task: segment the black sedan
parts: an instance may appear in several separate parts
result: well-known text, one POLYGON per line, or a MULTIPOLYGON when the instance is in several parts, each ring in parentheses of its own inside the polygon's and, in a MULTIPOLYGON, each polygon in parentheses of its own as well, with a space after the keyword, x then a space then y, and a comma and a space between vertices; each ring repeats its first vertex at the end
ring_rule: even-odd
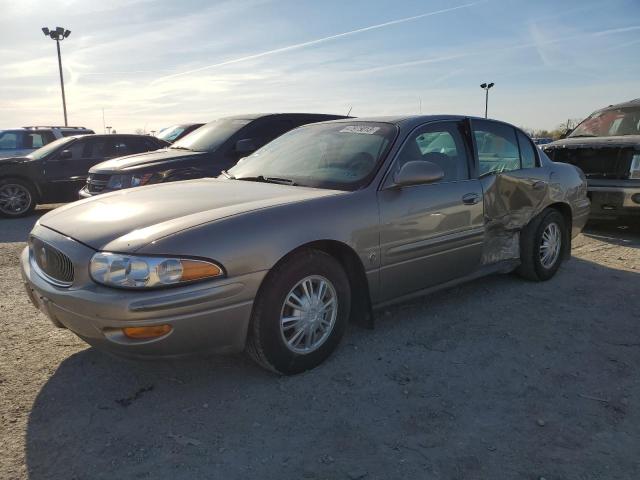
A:
POLYGON ((106 192, 145 185, 198 178, 218 176, 221 172, 234 166, 241 158, 249 155, 261 147, 283 134, 301 125, 318 122, 346 118, 342 116, 321 114, 283 113, 279 114, 260 114, 236 116, 222 118, 204 125, 175 143, 165 150, 134 155, 105 162, 92 168, 86 185, 79 193, 81 199, 106 192))
POLYGON ((19 217, 29 214, 37 204, 66 202, 77 200, 77 191, 86 181, 89 169, 93 166, 108 159, 162 148, 168 146, 167 142, 150 136, 136 135, 112 134, 113 135, 79 135, 62 138, 50 143, 26 156, 0 159, 0 215, 7 217, 19 217))

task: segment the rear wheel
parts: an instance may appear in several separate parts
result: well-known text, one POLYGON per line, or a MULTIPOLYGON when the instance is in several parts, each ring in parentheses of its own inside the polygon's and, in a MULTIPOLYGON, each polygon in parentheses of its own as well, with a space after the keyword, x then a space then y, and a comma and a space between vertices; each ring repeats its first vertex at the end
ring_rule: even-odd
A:
POLYGON ((523 277, 535 281, 544 281, 553 277, 561 265, 569 240, 564 217, 561 213, 554 209, 547 209, 529 223, 521 232, 521 263, 516 272, 523 277))
POLYGON ((36 203, 36 195, 33 188, 28 182, 18 179, 9 178, 7 179, 0 179, 0 215, 7 217, 21 217, 29 214, 35 209, 36 203))
POLYGON ((298 373, 318 366, 334 351, 344 333, 350 312, 350 290, 348 278, 337 260, 324 252, 305 248, 295 253, 274 268, 265 280, 254 306, 246 352, 260 365, 277 373, 288 375, 298 373))

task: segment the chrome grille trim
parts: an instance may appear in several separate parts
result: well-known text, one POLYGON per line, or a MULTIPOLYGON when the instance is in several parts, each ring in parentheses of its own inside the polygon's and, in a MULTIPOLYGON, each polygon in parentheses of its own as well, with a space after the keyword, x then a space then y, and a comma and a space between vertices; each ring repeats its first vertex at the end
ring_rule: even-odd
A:
POLYGON ((69 257, 51 245, 43 241, 36 237, 31 236, 29 240, 29 253, 30 263, 37 273, 53 285, 66 288, 72 285, 74 277, 74 267, 69 257))

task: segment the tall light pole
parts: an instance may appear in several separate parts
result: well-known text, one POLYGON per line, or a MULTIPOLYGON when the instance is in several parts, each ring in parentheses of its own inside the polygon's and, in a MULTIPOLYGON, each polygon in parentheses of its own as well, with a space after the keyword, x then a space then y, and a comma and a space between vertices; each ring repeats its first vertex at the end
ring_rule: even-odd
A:
POLYGON ((488 110, 488 101, 489 89, 493 87, 495 83, 484 83, 479 86, 486 91, 485 100, 485 118, 487 118, 488 110))
POLYGON ((66 102, 62 67, 61 63, 61 59, 60 42, 69 36, 71 32, 70 30, 67 30, 62 27, 56 27, 55 30, 50 30, 46 27, 43 27, 42 30, 45 36, 47 36, 56 41, 59 69, 61 89, 62 93, 62 97, 64 117, 64 122, 65 126, 68 126, 67 117, 66 102))

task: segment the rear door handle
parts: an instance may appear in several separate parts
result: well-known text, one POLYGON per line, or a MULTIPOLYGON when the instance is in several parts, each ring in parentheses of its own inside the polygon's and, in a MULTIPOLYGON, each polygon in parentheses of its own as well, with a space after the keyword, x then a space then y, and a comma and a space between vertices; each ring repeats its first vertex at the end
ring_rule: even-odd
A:
POLYGON ((541 190, 545 188, 547 184, 545 181, 535 181, 532 186, 533 186, 533 189, 537 190, 541 190))
POLYGON ((476 204, 478 203, 480 199, 480 195, 476 193, 467 193, 469 194, 465 194, 462 198, 463 203, 467 205, 471 205, 476 204))

